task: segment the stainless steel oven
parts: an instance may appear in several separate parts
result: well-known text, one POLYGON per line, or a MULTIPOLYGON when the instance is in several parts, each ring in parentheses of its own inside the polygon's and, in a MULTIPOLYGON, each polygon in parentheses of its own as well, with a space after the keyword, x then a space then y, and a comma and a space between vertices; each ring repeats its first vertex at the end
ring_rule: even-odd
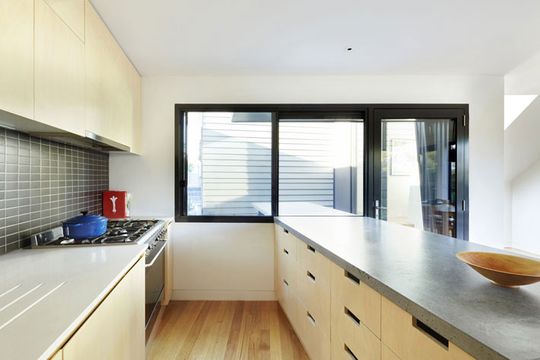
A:
POLYGON ((146 337, 148 339, 160 308, 165 284, 165 250, 168 237, 168 230, 166 225, 152 242, 150 240, 145 260, 146 265, 145 278, 145 315, 146 337))

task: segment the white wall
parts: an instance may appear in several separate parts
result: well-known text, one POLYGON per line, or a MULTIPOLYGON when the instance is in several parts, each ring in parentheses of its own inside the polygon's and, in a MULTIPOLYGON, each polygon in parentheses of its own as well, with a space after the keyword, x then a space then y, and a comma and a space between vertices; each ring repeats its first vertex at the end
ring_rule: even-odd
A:
MULTIPOLYGON (((503 81, 501 77, 421 76, 341 76, 329 77, 254 76, 250 77, 149 77, 143 79, 143 157, 111 154, 110 169, 110 188, 129 190, 133 195, 133 215, 172 216, 174 212, 174 103, 470 103, 470 240, 498 246, 503 244, 503 199, 495 194, 503 194, 503 81)), ((265 296, 274 288, 270 274, 273 270, 272 233, 265 224, 215 224, 211 225, 175 224, 173 231, 174 250, 175 294, 179 297, 195 294, 209 298, 247 298, 247 293, 265 296), (243 268, 253 271, 254 276, 238 276, 243 268), (244 247, 250 241, 260 241, 256 246, 244 247), (221 261, 214 261, 217 253, 221 261)))
POLYGON ((533 253, 540 255, 540 238, 538 230, 538 224, 540 216, 540 207, 537 205, 540 204, 540 161, 538 161, 513 181, 511 190, 512 196, 512 215, 511 219, 512 223, 512 248, 533 253))
MULTIPOLYGON (((515 120, 504 132, 504 157, 505 161, 506 197, 505 233, 511 234, 511 240, 508 245, 517 249, 535 253, 540 255, 540 243, 537 226, 540 211, 537 205, 540 201, 540 141, 538 141, 540 132, 540 97, 537 97, 515 120)), ((506 95, 540 95, 540 52, 507 74, 504 79, 506 95)))

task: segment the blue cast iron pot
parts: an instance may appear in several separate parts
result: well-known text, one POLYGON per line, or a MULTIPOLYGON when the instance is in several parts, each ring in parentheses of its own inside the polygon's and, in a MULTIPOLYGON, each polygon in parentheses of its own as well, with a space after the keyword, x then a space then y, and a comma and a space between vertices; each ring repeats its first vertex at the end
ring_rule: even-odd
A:
POLYGON ((72 238, 76 240, 92 238, 98 237, 104 234, 107 230, 107 225, 108 219, 99 215, 88 215, 88 211, 82 211, 82 215, 66 220, 63 224, 63 228, 64 236, 72 238))

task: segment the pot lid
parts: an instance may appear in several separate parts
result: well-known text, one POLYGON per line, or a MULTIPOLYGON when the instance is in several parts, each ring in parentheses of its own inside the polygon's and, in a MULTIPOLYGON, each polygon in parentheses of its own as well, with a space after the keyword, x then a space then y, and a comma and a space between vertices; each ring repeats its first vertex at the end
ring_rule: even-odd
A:
POLYGON ((87 211, 82 211, 81 213, 82 215, 77 216, 64 221, 64 224, 83 224, 90 223, 103 222, 103 221, 107 222, 107 218, 100 215, 90 214, 89 215, 87 211))

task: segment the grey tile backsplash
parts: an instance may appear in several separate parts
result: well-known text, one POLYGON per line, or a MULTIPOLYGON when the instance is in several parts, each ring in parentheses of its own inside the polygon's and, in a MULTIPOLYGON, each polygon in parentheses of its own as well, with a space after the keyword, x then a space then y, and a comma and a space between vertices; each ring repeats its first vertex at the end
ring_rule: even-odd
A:
POLYGON ((62 144, 30 136, 26 134, 6 129, 0 127, 0 255, 28 245, 30 235, 61 224, 64 220, 77 215, 80 211, 87 210, 91 213, 102 213, 101 192, 108 188, 109 176, 108 172, 109 158, 108 154, 62 144))

